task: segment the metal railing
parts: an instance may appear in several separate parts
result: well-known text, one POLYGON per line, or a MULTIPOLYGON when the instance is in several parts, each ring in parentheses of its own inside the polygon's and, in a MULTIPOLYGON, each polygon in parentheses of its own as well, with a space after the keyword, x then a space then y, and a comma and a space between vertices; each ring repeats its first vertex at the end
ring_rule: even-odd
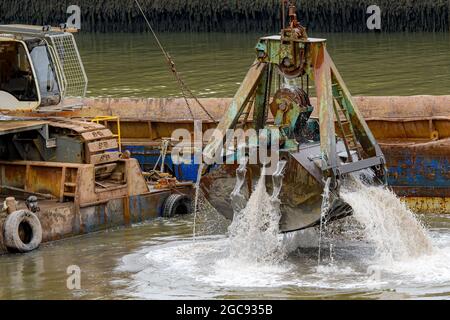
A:
POLYGON ((88 81, 74 37, 71 33, 59 33, 47 35, 48 42, 53 51, 52 54, 56 60, 57 68, 60 73, 60 79, 62 80, 61 89, 64 97, 77 97, 84 98, 86 94, 88 81))

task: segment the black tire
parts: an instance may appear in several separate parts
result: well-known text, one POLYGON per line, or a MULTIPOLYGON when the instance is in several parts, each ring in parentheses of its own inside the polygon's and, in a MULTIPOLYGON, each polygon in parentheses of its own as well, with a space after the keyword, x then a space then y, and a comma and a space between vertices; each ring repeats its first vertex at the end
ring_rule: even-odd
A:
POLYGON ((180 194, 171 194, 165 201, 163 207, 163 211, 162 213, 163 217, 172 217, 176 215, 181 215, 188 214, 192 212, 192 200, 189 196, 180 194))
POLYGON ((4 242, 9 251, 16 252, 28 252, 38 248, 42 240, 42 227, 39 220, 35 214, 27 210, 19 210, 9 214, 4 224, 4 242))

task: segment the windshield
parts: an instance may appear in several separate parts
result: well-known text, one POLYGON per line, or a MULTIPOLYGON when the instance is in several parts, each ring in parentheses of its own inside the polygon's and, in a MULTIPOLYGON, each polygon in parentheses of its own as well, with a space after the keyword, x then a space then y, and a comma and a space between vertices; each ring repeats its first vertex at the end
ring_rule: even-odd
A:
POLYGON ((58 83, 56 77, 53 65, 51 62, 47 47, 44 43, 31 49, 30 55, 34 66, 41 96, 41 106, 45 106, 58 104, 60 101, 60 91, 58 83))
POLYGON ((20 42, 14 41, 0 41, 0 90, 7 92, 20 101, 37 101, 38 99, 33 75, 32 71, 25 48, 20 42))

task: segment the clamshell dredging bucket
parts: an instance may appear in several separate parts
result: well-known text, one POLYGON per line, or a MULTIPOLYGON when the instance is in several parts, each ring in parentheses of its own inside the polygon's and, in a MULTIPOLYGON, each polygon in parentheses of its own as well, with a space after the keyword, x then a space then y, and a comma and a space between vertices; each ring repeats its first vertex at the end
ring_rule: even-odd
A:
MULTIPOLYGON (((281 191, 279 196, 281 203, 281 211, 280 232, 286 232, 293 231, 315 226, 320 223, 323 190, 325 184, 322 176, 320 152, 320 144, 315 143, 301 146, 298 152, 286 152, 280 153, 280 159, 286 161, 281 191)), ((211 165, 201 179, 201 187, 207 199, 217 211, 229 219, 233 219, 233 208, 230 196, 236 186, 236 172, 238 164, 211 165)), ((248 165, 244 183, 241 190, 242 194, 248 199, 261 174, 261 165, 248 165)), ((351 209, 336 196, 332 201, 327 220, 331 220, 349 215, 351 209)), ((272 193, 272 179, 266 179, 267 192, 272 193)), ((343 143, 337 143, 337 152, 345 151, 343 143)))

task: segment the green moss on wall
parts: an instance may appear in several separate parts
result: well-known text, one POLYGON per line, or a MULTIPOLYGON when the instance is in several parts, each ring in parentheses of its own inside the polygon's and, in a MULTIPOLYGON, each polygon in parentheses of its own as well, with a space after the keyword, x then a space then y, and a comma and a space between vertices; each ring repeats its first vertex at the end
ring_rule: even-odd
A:
MULTIPOLYGON (((450 0, 297 0, 298 9, 301 22, 313 31, 342 32, 366 32, 366 9, 369 5, 376 4, 382 9, 382 30, 386 32, 407 31, 449 31, 449 10, 450 0)), ((248 31, 273 32, 279 29, 280 7, 280 0, 139 0, 155 28, 159 31, 215 31, 244 32, 248 31)), ((139 15, 133 0, 63 0, 59 1, 39 0, 1 0, 0 5, 0 15, 1 23, 59 24, 67 19, 66 9, 69 4, 78 4, 82 11, 82 28, 87 31, 111 32, 126 31, 146 31, 143 18, 139 15)))

